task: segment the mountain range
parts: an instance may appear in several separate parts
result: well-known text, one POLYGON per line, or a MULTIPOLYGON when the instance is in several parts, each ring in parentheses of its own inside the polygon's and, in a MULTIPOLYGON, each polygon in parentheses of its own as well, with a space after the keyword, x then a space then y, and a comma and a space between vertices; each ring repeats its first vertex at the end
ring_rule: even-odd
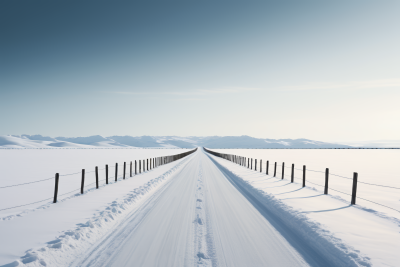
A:
POLYGON ((192 148, 200 146, 211 148, 250 148, 254 149, 277 148, 350 148, 353 146, 339 144, 316 141, 305 139, 268 139, 256 138, 248 136, 219 136, 199 137, 193 136, 189 137, 167 136, 142 136, 138 137, 128 136, 112 136, 106 137, 99 135, 84 137, 51 137, 39 135, 24 135, 0 135, 0 148, 102 148, 106 147, 111 148, 192 148))

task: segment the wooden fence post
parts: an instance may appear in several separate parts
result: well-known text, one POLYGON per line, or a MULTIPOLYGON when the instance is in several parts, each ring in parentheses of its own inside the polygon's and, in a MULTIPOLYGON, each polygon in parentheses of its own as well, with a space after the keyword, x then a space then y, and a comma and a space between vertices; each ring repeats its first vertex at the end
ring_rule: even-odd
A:
POLYGON ((329 174, 329 170, 330 169, 326 168, 325 175, 325 183, 324 194, 328 194, 328 186, 329 174))
POLYGON ((118 163, 116 163, 115 170, 115 181, 117 181, 118 173, 118 163))
POLYGON ((96 165, 95 169, 96 183, 96 188, 98 189, 99 188, 98 179, 98 168, 96 165))
POLYGON ((302 187, 305 187, 306 175, 306 165, 303 165, 303 183, 302 187))
POLYGON ((59 173, 56 173, 55 176, 55 185, 54 196, 53 203, 56 203, 57 201, 58 191, 59 177, 59 173))
POLYGON ((274 176, 272 177, 276 177, 276 174, 277 162, 275 162, 274 167, 274 176))
POLYGON ((130 177, 132 177, 132 160, 130 163, 130 177))
POLYGON ((284 179, 284 170, 285 164, 283 161, 282 166, 282 179, 284 179))
POLYGON ((106 165, 106 184, 108 184, 108 165, 106 165))
POLYGON ((135 159, 135 175, 137 175, 137 161, 135 159))
POLYGON ((357 187, 358 173, 354 172, 353 177, 352 195, 351 201, 351 205, 355 205, 356 203, 356 197, 357 187))
POLYGON ((269 161, 267 161, 266 164, 266 175, 268 175, 269 169, 269 161))
POLYGON ((252 169, 253 165, 253 158, 251 158, 251 170, 253 170, 253 167, 252 169))
POLYGON ((255 171, 257 171, 257 159, 255 159, 255 171))
POLYGON ((85 169, 82 169, 82 173, 81 186, 81 194, 85 193, 84 192, 84 188, 85 174, 85 169))
POLYGON ((125 180, 126 166, 126 162, 124 162, 124 180, 125 180))
POLYGON ((262 173, 262 159, 260 159, 260 173, 262 173))
POLYGON ((292 164, 291 177, 291 183, 295 182, 294 181, 294 164, 292 164))

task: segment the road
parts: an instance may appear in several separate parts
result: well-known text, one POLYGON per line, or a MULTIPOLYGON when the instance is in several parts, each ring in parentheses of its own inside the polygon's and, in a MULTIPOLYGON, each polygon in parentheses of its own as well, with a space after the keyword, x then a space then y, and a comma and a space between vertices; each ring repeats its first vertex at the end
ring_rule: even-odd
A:
POLYGON ((147 200, 141 207, 130 214, 122 223, 81 258, 75 262, 74 266, 191 266, 308 266, 304 259, 268 221, 231 183, 218 167, 203 150, 199 149, 182 168, 173 178, 147 200))

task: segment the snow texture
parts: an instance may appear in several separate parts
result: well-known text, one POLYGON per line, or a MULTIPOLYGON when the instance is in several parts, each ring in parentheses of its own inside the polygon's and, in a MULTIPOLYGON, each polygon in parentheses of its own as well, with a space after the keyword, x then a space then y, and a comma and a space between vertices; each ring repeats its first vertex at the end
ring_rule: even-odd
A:
POLYGON ((126 216, 133 212, 140 212, 141 204, 159 188, 163 186, 181 166, 185 164, 189 157, 177 161, 157 168, 145 174, 128 179, 112 185, 104 186, 97 190, 93 189, 83 195, 77 194, 63 200, 56 204, 45 204, 34 210, 0 221, 0 235, 2 239, 0 246, 0 262, 1 266, 68 266, 85 251, 89 249, 106 234, 121 226, 126 216), (23 255, 10 263, 11 259, 22 254, 23 255))
MULTIPOLYGON (((0 266, 230 266, 398 266, 400 245, 399 221, 395 218, 362 206, 351 206, 338 197, 322 194, 317 188, 309 187, 302 188, 297 180, 293 183, 261 173, 208 154, 200 149, 195 153, 177 161, 127 179, 97 189, 91 188, 83 194, 70 195, 54 205, 47 203, 36 208, 5 217, 0 220, 0 266)), ((145 158, 159 150, 141 150, 145 155, 135 154, 141 158, 145 158)), ((77 150, 81 161, 89 155, 81 152, 94 150, 77 150)), ((36 150, 18 150, 14 152, 39 152, 36 150)), ((119 153, 132 150, 115 150, 119 153)), ((75 150, 57 150, 64 152, 70 152, 75 150)))
MULTIPOLYGON (((295 179, 294 184, 290 182, 290 170, 288 171, 289 175, 282 179, 279 173, 274 177, 263 172, 251 170, 247 168, 213 156, 216 162, 218 162, 225 173, 244 195, 248 195, 249 201, 253 200, 255 204, 260 203, 267 209, 260 209, 260 212, 264 212, 272 217, 271 222, 276 221, 278 225, 287 228, 282 233, 289 240, 295 236, 300 237, 303 243, 315 246, 320 250, 324 250, 328 254, 332 254, 334 266, 352 266, 351 261, 358 266, 398 266, 400 246, 400 221, 397 213, 392 213, 388 210, 377 211, 370 207, 369 202, 365 202, 361 205, 350 206, 349 199, 344 199, 338 196, 323 194, 323 188, 313 186, 306 182, 307 186, 303 188, 300 179, 295 179), (346 259, 351 262, 335 262, 335 259, 340 261, 346 259), (286 235, 290 230, 294 234, 286 235)), ((222 153, 227 152, 234 154, 249 156, 253 155, 259 158, 261 151, 241 150, 217 150, 222 153)), ((272 154, 277 158, 288 157, 289 153, 276 151, 272 154)), ((303 152, 303 161, 312 158, 317 165, 318 161, 307 152, 303 152)), ((341 150, 341 155, 343 162, 347 159, 341 150)), ((383 152, 374 151, 381 158, 383 152)), ((326 160, 327 158, 318 153, 318 157, 326 160)), ((292 154, 290 159, 294 160, 297 156, 292 154)), ((273 169, 270 165, 269 174, 273 173, 273 169)), ((383 200, 385 192, 383 192, 381 197, 383 200)), ((354 157, 355 153, 347 156, 354 157)))

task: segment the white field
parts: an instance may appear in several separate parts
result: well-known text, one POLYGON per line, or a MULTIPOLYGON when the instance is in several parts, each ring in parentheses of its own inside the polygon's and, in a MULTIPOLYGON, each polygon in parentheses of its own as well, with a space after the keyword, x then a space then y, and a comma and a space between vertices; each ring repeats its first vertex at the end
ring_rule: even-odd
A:
MULTIPOLYGON (((277 161, 277 177, 281 178, 282 163, 285 162, 285 179, 290 180, 291 170, 291 164, 295 164, 295 169, 302 169, 302 165, 306 165, 307 170, 306 175, 306 186, 314 188, 320 192, 323 192, 324 188, 307 182, 307 181, 324 186, 325 180, 325 168, 329 168, 329 188, 335 189, 351 195, 353 172, 358 172, 358 182, 363 182, 400 188, 400 168, 399 164, 400 156, 400 150, 369 150, 365 149, 357 150, 346 149, 342 150, 326 149, 291 149, 287 150, 271 149, 212 149, 212 151, 216 151, 221 153, 232 154, 259 160, 262 159, 263 171, 265 174, 265 163, 269 159, 269 174, 273 175, 273 165, 277 161), (350 180, 331 175, 335 174, 350 178, 350 180), (322 173, 309 171, 311 170, 321 171, 322 173)), ((393 217, 400 219, 400 189, 394 189, 369 185, 358 183, 357 190, 357 199, 356 204, 393 217), (382 204, 397 210, 397 211, 360 199, 361 197, 377 203, 382 204)), ((329 189, 329 194, 333 196, 338 196, 349 203, 352 197, 329 189)), ((300 184, 302 177, 302 170, 295 170, 295 180, 300 184)))
MULTIPOLYGON (((21 186, 26 192, 12 194, 13 187, 2 189, 6 202, 10 199, 26 203, 28 198, 51 198, 46 201, 16 209, 0 216, 0 265, 11 266, 154 266, 158 264, 165 266, 281 266, 299 266, 303 264, 313 266, 398 266, 400 245, 399 219, 388 217, 387 211, 377 212, 367 204, 351 206, 348 199, 333 195, 324 195, 317 186, 301 188, 299 178, 292 185, 286 176, 284 180, 240 166, 229 161, 205 154, 201 149, 185 158, 149 171, 122 181, 122 168, 119 172, 118 182, 113 182, 114 172, 110 168, 110 185, 104 185, 104 171, 100 178, 100 188, 86 187, 83 195, 79 193, 80 181, 80 169, 118 163, 164 155, 178 154, 188 150, 170 149, 87 149, 72 150, 54 149, 50 150, 14 150, 2 151, 2 170, 8 170, 8 174, 17 173, 11 178, 2 178, 10 184, 37 180, 44 177, 34 176, 35 171, 45 170, 47 165, 53 166, 48 175, 78 172, 75 176, 60 176, 60 186, 69 185, 74 192, 66 194, 57 204, 52 204, 54 180, 21 186), (29 188, 34 185, 39 187, 31 195, 29 188)), ((305 154, 330 152, 321 150, 317 151, 296 150, 303 153, 302 162, 296 165, 304 164, 305 154)), ((94 182, 94 174, 87 175, 88 183, 94 182)), ((295 151, 271 150, 266 152, 284 153, 295 151)), ((315 179, 323 180, 323 173, 316 173, 315 179)), ((244 153, 257 153, 257 150, 240 150, 244 153)), ((347 186, 339 183, 332 186, 347 186)), ((280 155, 287 158, 288 154, 280 155)))
POLYGON ((129 176, 129 167, 130 161, 133 161, 133 173, 134 171, 134 161, 163 156, 179 154, 189 150, 187 149, 109 149, 106 148, 102 149, 0 149, 0 219, 9 216, 13 216, 27 210, 33 209, 44 204, 51 202, 54 194, 55 172, 60 174, 58 201, 69 197, 72 195, 80 192, 81 174, 81 170, 85 168, 85 191, 95 187, 95 175, 94 170, 97 165, 99 169, 99 186, 105 185, 105 165, 109 164, 109 184, 114 183, 115 179, 115 163, 118 163, 118 180, 121 180, 123 175, 123 165, 126 161, 126 175, 129 176), (19 186, 3 188, 3 187, 32 182, 48 178, 53 178, 46 181, 19 186), (45 200, 45 201, 26 206, 10 209, 6 209, 8 208, 34 202, 45 200), (64 176, 62 175, 74 173, 74 175, 64 176))

